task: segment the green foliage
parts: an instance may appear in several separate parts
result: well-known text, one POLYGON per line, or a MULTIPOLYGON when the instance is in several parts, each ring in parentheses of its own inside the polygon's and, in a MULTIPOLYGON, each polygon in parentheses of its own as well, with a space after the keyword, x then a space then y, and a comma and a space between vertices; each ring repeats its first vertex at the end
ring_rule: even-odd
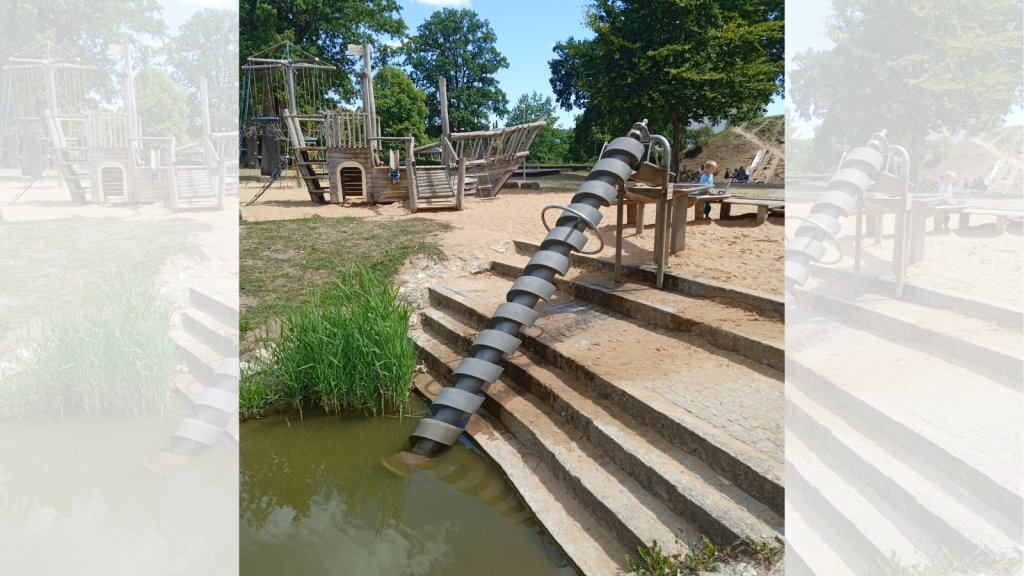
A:
POLYGON ((352 81, 357 59, 346 56, 347 44, 369 44, 378 46, 382 37, 398 38, 406 33, 406 26, 400 15, 400 6, 397 0, 254 0, 239 4, 239 60, 287 40, 337 66, 340 72, 329 75, 329 86, 344 102, 358 96, 358 84, 352 81))
POLYGON ((584 109, 575 134, 579 147, 622 134, 635 122, 647 118, 652 132, 672 135, 673 149, 680 154, 685 130, 694 120, 712 124, 731 117, 747 117, 762 113, 772 96, 783 89, 784 4, 781 0, 755 1, 751 0, 729 1, 682 0, 675 2, 626 2, 619 0, 595 0, 587 12, 587 25, 596 36, 588 40, 569 39, 554 46, 555 58, 549 62, 552 75, 550 82, 559 104, 566 110, 576 107, 584 109))
POLYGON ((142 126, 143 136, 166 136, 172 133, 179 144, 187 144, 189 140, 186 129, 186 120, 188 113, 185 91, 178 88, 163 70, 153 67, 145 67, 136 74, 135 84, 137 108, 142 126))
POLYGON ((10 379, 34 391, 31 396, 47 400, 62 407, 66 404, 80 405, 89 411, 114 410, 154 413, 167 401, 177 362, 177 349, 169 334, 171 313, 157 298, 157 290, 147 286, 128 270, 117 270, 44 318, 40 337, 27 345, 30 353, 17 373, 3 379, 5 389, 10 379))
POLYGON ((320 405, 329 412, 345 409, 368 409, 374 411, 400 407, 407 397, 416 362, 415 345, 406 333, 412 310, 398 299, 398 290, 385 279, 366 268, 350 268, 326 290, 313 289, 308 300, 285 309, 278 335, 269 336, 263 347, 265 354, 255 361, 256 368, 244 374, 242 385, 245 410, 251 414, 257 413, 259 404, 279 398, 292 404, 300 410, 304 402, 309 401, 320 405))
POLYGON ((529 123, 537 121, 545 108, 551 108, 546 120, 547 125, 539 130, 529 149, 530 153, 528 159, 529 163, 552 164, 562 164, 570 162, 569 151, 572 134, 568 131, 557 126, 558 119, 554 113, 554 103, 550 97, 542 97, 537 91, 530 94, 523 94, 516 103, 511 106, 503 118, 506 126, 510 126, 529 123))
POLYGON ((638 576, 675 576, 679 573, 678 569, 680 554, 669 555, 660 549, 658 544, 655 540, 649 549, 638 547, 640 561, 634 561, 628 554, 626 558, 627 568, 629 572, 638 576))
POLYGON ((185 90, 190 113, 187 119, 188 132, 195 140, 202 132, 202 125, 200 95, 200 79, 206 78, 212 132, 236 131, 238 120, 238 108, 237 104, 239 73, 237 58, 239 46, 238 29, 238 12, 229 9, 221 10, 207 8, 194 14, 178 28, 178 33, 167 40, 161 50, 168 64, 172 67, 171 76, 177 85, 185 90))
POLYGON ((883 128, 888 130, 889 141, 903 145, 911 152, 913 167, 924 159, 925 138, 930 132, 967 130, 975 134, 999 125, 1014 103, 1021 104, 1022 87, 1021 70, 1022 15, 1019 1, 1001 0, 931 2, 927 0, 882 3, 871 0, 835 1, 827 33, 835 46, 827 50, 803 52, 794 56, 794 68, 789 75, 792 98, 797 111, 804 119, 819 118, 823 120, 816 133, 810 161, 812 169, 834 168, 835 151, 863 145, 873 133, 883 128))
MULTIPOLYGON (((415 87, 411 80, 398 68, 387 66, 376 71, 374 78, 374 94, 376 101, 377 116, 380 120, 382 136, 401 137, 410 132, 415 138, 417 145, 427 144, 425 119, 427 114, 426 95, 424 91, 415 87)), ((385 148, 401 148, 401 143, 385 142, 385 148)))
POLYGON ((428 121, 427 131, 432 137, 441 133, 440 106, 437 81, 443 76, 446 80, 446 88, 449 107, 449 123, 452 131, 469 131, 489 127, 489 114, 504 114, 508 99, 493 76, 498 70, 509 67, 507 59, 499 53, 495 45, 497 39, 487 20, 481 20, 474 11, 467 9, 458 10, 447 8, 434 13, 418 27, 417 32, 405 45, 406 63, 410 69, 413 82, 427 93, 428 121))
POLYGON ((121 58, 107 54, 109 44, 134 44, 134 58, 136 67, 145 66, 152 58, 152 49, 142 43, 140 37, 160 38, 166 35, 167 25, 160 16, 160 3, 156 0, 140 0, 129 2, 122 0, 63 0, 59 2, 40 2, 33 0, 11 0, 3 4, 2 14, 3 22, 0 26, 0 54, 5 58, 48 40, 87 62, 98 67, 100 71, 84 75, 85 80, 101 99, 108 100, 115 97, 120 88, 113 75, 121 66, 121 58))

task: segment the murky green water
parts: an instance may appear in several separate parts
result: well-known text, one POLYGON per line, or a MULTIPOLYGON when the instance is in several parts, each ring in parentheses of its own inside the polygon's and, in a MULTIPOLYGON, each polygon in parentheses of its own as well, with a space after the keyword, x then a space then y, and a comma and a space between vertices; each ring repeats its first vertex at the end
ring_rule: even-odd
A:
MULTIPOLYGON (((416 418, 383 416, 369 418, 360 413, 335 415, 306 411, 302 420, 294 413, 242 423, 240 507, 240 573, 245 576, 286 575, 348 576, 575 575, 574 571, 540 528, 494 464, 464 441, 445 453, 429 471, 415 470, 407 479, 388 472, 379 462, 401 450, 416 424, 416 418)), ((406 411, 419 414, 427 408, 420 399, 413 399, 406 411)))
POLYGON ((232 447, 218 445, 197 461, 192 472, 173 471, 167 476, 154 473, 142 463, 164 449, 180 418, 77 414, 57 412, 0 423, 0 574, 61 574, 119 576, 196 574, 223 576, 237 572, 237 454, 232 447))

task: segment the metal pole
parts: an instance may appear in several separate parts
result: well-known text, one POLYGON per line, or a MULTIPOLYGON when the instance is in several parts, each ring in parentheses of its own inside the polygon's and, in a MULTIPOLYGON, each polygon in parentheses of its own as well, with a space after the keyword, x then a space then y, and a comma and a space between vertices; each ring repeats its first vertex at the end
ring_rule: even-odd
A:
POLYGON ((890 145, 890 149, 894 150, 900 154, 902 161, 903 190, 896 215, 896 222, 893 264, 895 277, 895 295, 897 299, 901 298, 905 263, 905 241, 907 206, 911 199, 909 192, 909 176, 910 160, 908 152, 902 146, 890 145))
POLYGON ((621 278, 621 266, 623 230, 623 216, 625 195, 621 188, 619 192, 617 204, 616 248, 615 267, 614 279, 615 283, 619 283, 621 278))
POLYGON ((662 163, 662 192, 658 200, 656 221, 655 256, 658 265, 656 286, 660 290, 663 286, 664 273, 666 254, 666 243, 668 216, 666 208, 668 190, 670 178, 667 162, 671 157, 671 147, 667 139, 660 135, 651 135, 650 140, 662 146, 664 153, 664 159, 662 163))

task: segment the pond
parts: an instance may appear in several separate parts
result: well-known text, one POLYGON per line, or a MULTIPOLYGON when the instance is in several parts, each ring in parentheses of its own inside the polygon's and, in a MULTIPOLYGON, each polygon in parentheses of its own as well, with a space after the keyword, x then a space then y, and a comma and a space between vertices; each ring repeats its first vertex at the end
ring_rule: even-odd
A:
POLYGON ((400 415, 331 414, 309 410, 266 417, 242 424, 240 504, 240 574, 245 576, 274 575, 445 576, 474 575, 573 575, 577 574, 519 499, 499 468, 466 439, 433 461, 429 470, 415 470, 405 478, 387 471, 380 461, 400 451, 427 406, 421 399, 413 397, 400 415))
MULTIPOLYGON (((228 444, 215 445, 186 472, 179 469, 163 476, 152 471, 143 464, 163 450, 181 418, 173 417, 72 413, 66 407, 63 415, 58 411, 0 422, 0 556, 5 574, 61 574, 117 576, 197 574, 222 576, 237 573, 238 449, 228 444)), ((185 407, 177 406, 179 417, 185 407)))

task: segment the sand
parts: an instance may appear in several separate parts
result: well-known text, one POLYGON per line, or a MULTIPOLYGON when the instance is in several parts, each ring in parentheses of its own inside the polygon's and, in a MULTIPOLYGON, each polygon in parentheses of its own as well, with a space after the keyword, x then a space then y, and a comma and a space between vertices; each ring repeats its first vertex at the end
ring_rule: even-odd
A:
MULTIPOLYGON (((928 218, 924 260, 911 265, 908 271, 908 280, 912 283, 953 293, 972 299, 987 301, 1017 309, 1024 308, 1024 228, 1010 226, 1005 233, 995 237, 994 217, 973 217, 970 230, 958 231, 958 216, 952 215, 950 222, 950 230, 932 230, 932 219, 928 218)), ((876 247, 872 236, 863 240, 864 259, 861 273, 872 276, 892 275, 894 217, 890 215, 885 218, 883 242, 876 247)), ((838 238, 843 247, 844 259, 833 267, 848 271, 853 271, 854 218, 844 218, 838 238)), ((815 190, 793 187, 786 190, 791 199, 786 203, 789 214, 804 215, 808 213, 817 195, 815 190), (800 201, 792 200, 799 194, 800 201)), ((987 198, 985 204, 989 208, 1021 209, 1021 200, 1011 198, 1003 199, 987 198)), ((823 258, 830 261, 839 255, 838 250, 827 241, 828 251, 823 258)), ((792 219, 787 226, 787 233, 792 235, 801 222, 792 219)))
MULTIPOLYGON (((543 207, 554 204, 567 205, 574 193, 521 190, 503 190, 494 201, 467 197, 464 211, 445 210, 423 211, 413 215, 403 202, 372 207, 361 204, 316 206, 312 203, 304 190, 291 185, 271 188, 254 206, 243 206, 259 189, 258 183, 245 182, 240 192, 242 217, 251 221, 304 218, 315 214, 324 217, 355 217, 375 219, 422 217, 451 223, 453 230, 440 236, 441 249, 457 262, 465 262, 467 268, 472 262, 494 259, 503 253, 490 248, 495 246, 506 251, 511 249, 511 241, 518 240, 538 243, 547 235, 540 218, 543 207)), ((754 219, 756 209, 736 206, 733 215, 744 217, 722 222, 717 219, 719 207, 715 205, 712 211, 713 220, 693 221, 693 207, 688 212, 689 223, 685 250, 671 257, 669 261, 672 270, 687 275, 711 279, 731 286, 781 297, 783 293, 783 236, 781 218, 770 218, 766 224, 757 225, 754 219)), ((633 224, 626 227, 623 244, 624 262, 631 264, 649 264, 653 261, 654 211, 652 206, 647 212, 645 232, 637 237, 633 224)), ((606 207, 600 228, 607 244, 598 257, 614 261, 615 210, 606 207)), ((587 248, 594 249, 598 244, 591 232, 587 248)), ((556 217, 557 211, 548 212, 549 222, 556 217)))

